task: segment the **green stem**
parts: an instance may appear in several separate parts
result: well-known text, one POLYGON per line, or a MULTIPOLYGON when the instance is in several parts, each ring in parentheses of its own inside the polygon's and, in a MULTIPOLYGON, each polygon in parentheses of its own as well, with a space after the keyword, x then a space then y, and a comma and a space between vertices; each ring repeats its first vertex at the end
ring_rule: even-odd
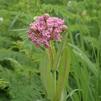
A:
POLYGON ((48 56, 50 64, 50 74, 51 74, 53 79, 52 84, 53 82, 52 86, 53 90, 53 97, 56 92, 56 71, 54 71, 53 67, 54 61, 54 57, 55 51, 51 42, 49 49, 48 47, 48 56))
POLYGON ((50 48, 49 46, 48 51, 50 60, 51 66, 51 70, 53 66, 53 56, 54 58, 53 54, 51 46, 50 48))
POLYGON ((66 82, 68 78, 70 69, 70 59, 69 55, 70 55, 67 48, 65 48, 63 52, 63 58, 62 56, 63 60, 64 61, 60 61, 63 62, 63 65, 60 70, 59 78, 57 82, 56 93, 53 99, 53 101, 64 101, 62 98, 64 91, 66 82), (63 67, 63 68, 62 69, 62 67, 63 67))

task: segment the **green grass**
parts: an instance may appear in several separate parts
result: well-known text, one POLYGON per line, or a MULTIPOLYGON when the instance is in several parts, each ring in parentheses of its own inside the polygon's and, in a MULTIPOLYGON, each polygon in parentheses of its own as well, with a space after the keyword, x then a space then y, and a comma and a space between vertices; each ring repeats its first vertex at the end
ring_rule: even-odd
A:
MULTIPOLYGON (((0 101, 49 101, 47 91, 44 86, 44 84, 41 79, 40 74, 39 67, 42 66, 42 72, 46 72, 43 69, 47 71, 45 66, 49 64, 49 60, 41 58, 44 56, 45 52, 44 48, 36 48, 30 41, 27 37, 27 29, 29 25, 33 20, 34 16, 45 14, 43 13, 48 13, 53 16, 57 16, 64 19, 66 24, 68 25, 68 38, 64 38, 61 43, 55 43, 55 49, 58 50, 55 58, 55 62, 54 69, 64 66, 62 65, 69 61, 66 56, 66 47, 69 47, 71 60, 69 77, 67 79, 69 80, 65 81, 65 85, 66 84, 64 97, 65 101, 101 101, 101 85, 100 87, 101 81, 101 1, 99 0, 42 0, 0 0, 0 101), (63 43, 65 42, 65 48, 63 43), (40 61, 43 60, 44 62, 40 61)), ((51 87, 53 83, 49 80, 48 85, 50 95, 52 95, 53 91, 51 87)), ((61 72, 61 68, 60 68, 61 79, 63 75, 61 72)), ((62 34, 64 37, 67 32, 62 34)), ((62 86, 60 82, 59 87, 62 86)), ((59 94, 55 95, 59 97, 59 94)), ((48 78, 54 79, 50 77, 48 78)))

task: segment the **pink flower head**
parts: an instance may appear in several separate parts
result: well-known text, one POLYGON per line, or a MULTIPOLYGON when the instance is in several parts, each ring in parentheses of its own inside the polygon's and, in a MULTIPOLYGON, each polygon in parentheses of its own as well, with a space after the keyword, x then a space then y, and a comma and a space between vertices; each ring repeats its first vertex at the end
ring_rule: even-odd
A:
POLYGON ((37 47, 41 45, 43 45, 48 48, 50 45, 51 44, 49 44, 51 40, 58 41, 60 41, 62 36, 61 35, 62 32, 67 29, 67 27, 64 23, 64 20, 61 19, 56 17, 52 17, 47 14, 43 14, 45 15, 39 16, 37 17, 34 22, 31 23, 28 31, 28 36, 37 47))

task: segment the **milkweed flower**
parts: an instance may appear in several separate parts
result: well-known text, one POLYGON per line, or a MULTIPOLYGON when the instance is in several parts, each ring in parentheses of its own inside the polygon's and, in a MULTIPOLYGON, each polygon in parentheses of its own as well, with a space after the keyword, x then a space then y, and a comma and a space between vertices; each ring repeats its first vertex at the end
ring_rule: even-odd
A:
POLYGON ((62 32, 67 29, 67 27, 64 23, 64 20, 61 19, 57 17, 52 17, 47 14, 44 14, 44 15, 36 17, 34 22, 31 23, 28 30, 28 36, 34 44, 38 47, 42 45, 43 45, 47 48, 50 47, 50 41, 52 40, 57 41, 61 41, 62 36, 61 35, 62 32))

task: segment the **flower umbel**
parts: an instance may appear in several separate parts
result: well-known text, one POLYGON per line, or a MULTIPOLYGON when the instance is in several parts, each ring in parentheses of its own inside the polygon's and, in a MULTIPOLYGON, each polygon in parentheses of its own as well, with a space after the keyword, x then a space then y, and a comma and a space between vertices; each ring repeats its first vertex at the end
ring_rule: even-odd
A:
POLYGON ((37 47, 41 45, 45 45, 46 48, 50 47, 50 41, 52 40, 56 41, 60 41, 62 37, 61 34, 67 27, 64 23, 64 20, 61 19, 56 17, 52 17, 47 14, 44 14, 44 15, 36 17, 35 21, 31 23, 28 31, 28 36, 37 47))

